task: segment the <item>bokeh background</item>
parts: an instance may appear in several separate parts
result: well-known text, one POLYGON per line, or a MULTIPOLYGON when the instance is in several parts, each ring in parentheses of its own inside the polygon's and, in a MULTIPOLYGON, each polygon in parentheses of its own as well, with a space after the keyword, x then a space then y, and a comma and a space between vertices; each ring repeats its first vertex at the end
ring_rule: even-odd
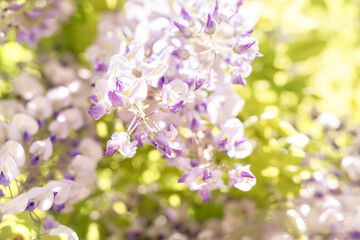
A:
MULTIPOLYGON (((260 232, 277 231, 285 239, 308 239, 306 227, 300 218, 291 211, 302 189, 302 185, 316 170, 329 168, 340 169, 341 159, 347 154, 346 150, 354 144, 353 136, 350 131, 332 133, 332 140, 316 119, 320 113, 331 112, 341 120, 343 124, 354 130, 360 121, 360 1, 356 0, 256 0, 247 0, 246 4, 254 5, 259 11, 259 20, 254 33, 260 44, 260 51, 264 56, 254 61, 252 74, 247 80, 249 86, 236 88, 238 92, 245 100, 245 106, 239 117, 246 125, 246 135, 257 144, 252 155, 241 161, 241 164, 251 164, 252 172, 257 176, 257 184, 249 193, 227 188, 213 193, 210 202, 203 203, 198 195, 177 182, 181 174, 174 168, 167 166, 159 153, 150 146, 141 147, 133 159, 126 159, 118 155, 103 158, 98 168, 98 190, 86 200, 76 205, 75 211, 68 214, 60 214, 55 218, 63 224, 72 227, 82 239, 92 240, 105 239, 165 239, 172 234, 179 233, 191 239, 221 239, 215 234, 222 231, 230 239, 265 239, 260 232), (288 138, 299 134, 304 133, 310 140, 306 147, 289 143, 288 138), (171 221, 171 216, 177 216, 175 221, 171 221)), ((85 57, 85 50, 96 37, 97 23, 104 12, 121 10, 124 2, 115 0, 77 0, 77 11, 56 35, 40 42, 40 52, 53 52, 56 56, 71 55, 83 65, 88 66, 85 57)), ((12 89, 11 77, 17 74, 24 66, 31 63, 39 53, 17 43, 11 41, 0 47, 0 97, 4 99, 10 96, 12 89)), ((33 223, 23 213, 7 219, 0 224, 0 239, 5 239, 15 233, 22 233, 25 239, 30 239, 33 223)), ((121 130, 123 126, 115 121, 114 116, 106 116, 96 123, 96 132, 104 144, 114 130, 121 130)), ((218 154, 216 160, 235 162, 224 154, 218 154)), ((59 239, 57 236, 46 239, 59 239)))

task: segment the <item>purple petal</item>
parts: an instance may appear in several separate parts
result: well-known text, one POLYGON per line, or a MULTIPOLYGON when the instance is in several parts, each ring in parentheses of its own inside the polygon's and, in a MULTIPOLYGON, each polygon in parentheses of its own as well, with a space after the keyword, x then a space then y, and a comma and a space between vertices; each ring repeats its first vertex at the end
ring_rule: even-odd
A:
POLYGON ((173 113, 177 113, 179 111, 183 105, 184 101, 182 99, 181 101, 175 104, 168 106, 169 111, 173 113))
POLYGON ((178 183, 183 183, 188 176, 190 174, 187 173, 185 174, 184 174, 179 178, 178 183))
POLYGON ((164 146, 169 146, 169 143, 167 138, 162 134, 160 135, 158 135, 156 139, 158 143, 159 143, 164 146))
POLYGON ((88 112, 92 117, 96 120, 100 119, 105 113, 105 106, 104 106, 100 104, 96 105, 92 107, 91 106, 88 112))
POLYGON ((216 23, 212 18, 210 14, 208 14, 207 22, 206 26, 206 30, 205 31, 209 34, 214 34, 216 29, 216 23))
POLYGON ((183 8, 181 10, 181 15, 185 20, 190 21, 191 19, 191 17, 187 11, 183 8))
POLYGON ((188 79, 183 79, 183 82, 187 84, 189 88, 194 84, 194 79, 192 78, 186 78, 188 79))
POLYGON ((193 167, 197 167, 199 164, 199 160, 197 159, 193 159, 191 162, 191 166, 193 167))
POLYGON ((35 42, 35 36, 32 34, 22 29, 20 29, 17 34, 16 37, 16 41, 20 43, 23 42, 24 42, 30 46, 33 46, 35 42))
POLYGON ((12 4, 12 5, 8 7, 9 10, 16 11, 22 8, 25 4, 26 3, 22 4, 19 4, 21 5, 14 3, 16 4, 12 4))
POLYGON ((89 98, 95 103, 99 102, 98 101, 98 99, 97 95, 91 95, 89 98))
POLYGON ((58 212, 59 212, 63 211, 61 210, 65 208, 65 203, 63 203, 61 204, 56 205, 55 203, 52 207, 52 209, 58 212))
POLYGON ((73 180, 75 180, 75 176, 71 173, 66 173, 64 177, 64 179, 73 180))
POLYGON ((23 135, 23 139, 26 141, 31 141, 32 139, 32 135, 30 135, 26 130, 23 135))
POLYGON ((55 145, 57 141, 57 137, 54 135, 52 135, 51 137, 50 135, 50 139, 53 145, 55 145))
POLYGON ((212 178, 212 172, 208 169, 206 169, 203 174, 203 179, 202 177, 203 181, 204 181, 210 178, 212 178))
POLYGON ((101 61, 100 60, 96 60, 95 64, 94 65, 94 70, 98 72, 103 72, 107 71, 107 65, 101 61))
POLYGON ((27 13, 27 16, 31 19, 35 19, 41 16, 41 12, 42 13, 40 9, 34 9, 34 10, 27 13))
POLYGON ((3 172, 1 172, 0 177, 0 185, 2 185, 6 187, 10 183, 9 179, 5 176, 3 172))
POLYGON ((37 155, 33 155, 31 158, 30 163, 33 167, 34 166, 38 165, 38 164, 40 161, 40 157, 37 155))
POLYGON ((234 52, 239 54, 247 50, 252 47, 255 43, 257 41, 253 41, 249 43, 239 44, 237 43, 234 47, 234 49, 233 47, 234 52))
POLYGON ((27 206, 26 209, 27 210, 30 212, 34 211, 36 209, 37 205, 34 201, 30 201, 27 206))
POLYGON ((107 156, 112 155, 121 147, 117 144, 116 143, 116 142, 112 140, 110 140, 107 142, 106 151, 104 154, 104 156, 107 156))
POLYGON ((246 142, 246 139, 241 139, 243 140, 235 141, 234 146, 236 147, 245 142, 246 142))
POLYGON ((213 14, 213 17, 217 18, 219 15, 219 7, 218 2, 217 0, 215 6, 212 16, 213 14))
POLYGON ((248 172, 241 172, 241 177, 248 178, 255 178, 255 176, 248 172))
POLYGON ((207 202, 210 198, 210 192, 209 188, 204 188, 202 189, 198 192, 201 197, 203 201, 203 202, 207 202))
POLYGON ((119 107, 124 104, 124 102, 122 96, 114 91, 110 91, 108 94, 109 99, 114 107, 119 107))
POLYGON ((217 143, 218 145, 221 149, 225 149, 225 147, 228 141, 228 138, 226 138, 221 140, 217 143))
POLYGON ((183 25, 175 21, 174 20, 174 25, 178 28, 180 32, 184 34, 186 31, 186 27, 183 25))
POLYGON ((199 128, 200 126, 200 124, 198 120, 194 118, 193 118, 191 122, 190 128, 193 130, 199 128))
POLYGON ((238 84, 241 85, 246 86, 247 84, 246 80, 243 79, 240 74, 238 74, 232 79, 232 83, 234 84, 238 84))
POLYGON ((123 83, 117 76, 116 79, 116 90, 121 93, 124 93, 122 92, 126 91, 127 87, 126 87, 125 83, 123 83))
POLYGON ((203 78, 198 78, 196 81, 195 86, 195 90, 199 89, 201 86, 207 82, 207 79, 203 78))
POLYGON ((104 156, 107 156, 112 155, 117 152, 117 151, 119 148, 119 146, 115 147, 107 149, 105 153, 104 152, 104 156))

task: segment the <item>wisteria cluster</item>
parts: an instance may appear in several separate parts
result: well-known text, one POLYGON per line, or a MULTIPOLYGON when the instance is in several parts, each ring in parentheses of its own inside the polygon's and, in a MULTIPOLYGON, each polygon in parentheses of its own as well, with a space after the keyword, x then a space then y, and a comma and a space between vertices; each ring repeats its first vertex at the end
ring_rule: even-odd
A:
POLYGON ((233 186, 243 191, 249 191, 257 180, 250 170, 250 165, 236 165, 234 169, 224 164, 219 164, 215 156, 217 152, 226 152, 230 158, 242 159, 251 154, 254 145, 245 137, 243 123, 237 117, 245 102, 234 92, 233 85, 246 85, 246 79, 251 72, 251 62, 260 55, 257 40, 250 36, 257 19, 242 5, 242 1, 212 1, 204 0, 168 1, 164 0, 150 1, 133 0, 125 3, 124 12, 106 14, 100 22, 98 38, 95 44, 89 47, 86 55, 96 71, 91 105, 89 113, 96 121, 106 114, 116 113, 121 121, 127 128, 127 132, 114 132, 107 144, 105 156, 119 152, 124 156, 130 158, 134 156, 136 149, 146 143, 153 145, 163 156, 171 166, 176 166, 183 173, 178 183, 185 183, 191 191, 196 191, 204 201, 209 201, 211 190, 224 186, 223 173, 227 173, 228 185, 233 186))
MULTIPOLYGON (((360 137, 359 126, 354 127, 349 125, 345 118, 341 120, 334 115, 326 112, 319 115, 314 114, 324 136, 326 147, 314 153, 308 152, 304 163, 314 170, 310 178, 303 182, 301 195, 293 200, 294 208, 298 212, 298 217, 302 220, 301 229, 304 234, 308 235, 310 239, 314 239, 318 240, 325 239, 360 239, 360 231, 358 223, 360 218, 359 197, 360 189, 359 185, 360 177, 360 162, 359 149, 360 137), (345 136, 349 141, 344 141, 345 136)), ((318 137, 312 136, 313 140, 318 137)))
POLYGON ((10 33, 14 32, 16 41, 27 44, 29 46, 34 47, 41 38, 48 37, 54 34, 58 29, 60 23, 68 19, 72 15, 75 10, 74 1, 72 0, 28 0, 24 1, 12 0, 0 1, 0 44, 4 44, 8 41, 10 33))
POLYGON ((0 190, 0 196, 12 199, 0 205, 0 219, 6 215, 27 211, 34 221, 41 221, 40 235, 57 235, 61 233, 67 234, 70 239, 78 239, 76 233, 69 228, 55 221, 51 215, 43 219, 39 218, 34 210, 64 212, 72 212, 74 204, 86 198, 90 193, 96 181, 96 167, 103 154, 102 147, 95 137, 94 122, 87 113, 88 103, 88 96, 91 90, 89 80, 91 72, 85 69, 76 67, 76 63, 71 58, 65 57, 61 60, 51 56, 42 56, 41 64, 42 68, 29 67, 30 73, 26 70, 17 75, 13 81, 13 95, 18 98, 0 100, 0 146, 0 184, 5 187, 6 191, 0 190), (16 190, 18 194, 17 198, 13 196, 16 190))

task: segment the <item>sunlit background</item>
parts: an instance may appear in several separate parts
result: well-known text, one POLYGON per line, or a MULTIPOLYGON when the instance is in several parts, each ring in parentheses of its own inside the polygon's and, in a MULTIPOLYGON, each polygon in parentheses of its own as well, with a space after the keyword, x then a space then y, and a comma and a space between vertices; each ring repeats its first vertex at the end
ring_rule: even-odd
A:
MULTIPOLYGON (((221 239, 214 233, 218 227, 231 239, 268 239, 260 233, 268 231, 274 234, 272 239, 309 239, 307 223, 300 218, 299 211, 294 211, 303 185, 312 175, 314 171, 323 171, 327 169, 340 169, 340 162, 355 141, 352 131, 360 121, 360 1, 356 0, 261 0, 257 1, 245 0, 246 4, 258 9, 260 18, 254 33, 260 44, 260 51, 264 56, 254 61, 252 74, 247 80, 248 86, 235 88, 245 100, 245 106, 239 117, 246 124, 246 136, 257 144, 253 154, 240 163, 250 163, 258 181, 256 186, 249 192, 241 192, 227 187, 213 193, 212 200, 204 204, 198 195, 177 182, 181 175, 176 168, 167 167, 159 152, 147 145, 140 149, 133 159, 126 159, 119 155, 103 158, 98 168, 98 191, 82 202, 77 204, 74 212, 55 216, 58 221, 73 228, 81 239, 93 240, 104 239, 126 239, 137 234, 135 239, 154 239, 178 232, 192 239, 221 239), (342 126, 348 126, 351 130, 326 131, 316 119, 324 112, 330 112, 342 121, 342 126), (301 140, 291 141, 291 136, 299 136, 299 132, 304 134, 310 139, 304 149, 301 140), (178 225, 170 225, 168 215, 173 213, 178 215, 178 225)), ((103 12, 121 9, 122 3, 115 0, 78 0, 78 10, 56 36, 40 41, 41 51, 52 51, 58 55, 72 54, 86 67, 85 52, 96 36, 97 23, 103 12)), ((8 98, 12 90, 11 78, 25 66, 30 66, 36 55, 34 51, 21 45, 13 40, 0 47, 0 98, 8 98)), ((33 223, 24 213, 4 218, 0 226, 0 239, 31 239, 33 223)), ((96 132, 104 144, 114 130, 125 130, 120 122, 114 124, 114 116, 106 116, 96 123, 96 132)), ((225 154, 217 154, 217 162, 228 158, 225 154)), ((47 237, 44 239, 60 239, 57 237, 47 237)), ((233 163, 237 162, 234 158, 229 160, 233 163)))

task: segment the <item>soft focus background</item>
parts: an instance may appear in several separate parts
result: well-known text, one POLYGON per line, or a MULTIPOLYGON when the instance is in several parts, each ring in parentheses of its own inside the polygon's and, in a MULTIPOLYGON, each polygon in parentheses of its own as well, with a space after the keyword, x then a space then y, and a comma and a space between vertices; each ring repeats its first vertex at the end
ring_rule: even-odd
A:
MULTIPOLYGON (((198 195, 177 182, 181 174, 175 168, 167 167, 160 154, 150 146, 145 146, 139 150, 133 159, 125 159, 119 155, 103 158, 98 168, 98 191, 77 205, 74 212, 57 216, 58 221, 73 228, 81 239, 93 240, 102 239, 163 239, 171 235, 180 238, 182 234, 190 239, 220 239, 217 234, 225 234, 228 239, 266 239, 267 231, 275 239, 309 239, 308 223, 295 210, 299 201, 309 201, 301 195, 306 189, 306 184, 315 171, 340 170, 341 160, 355 143, 357 125, 360 120, 360 0, 280 0, 276 1, 264 0, 255 1, 247 0, 245 4, 252 4, 259 9, 260 18, 254 33, 260 44, 260 52, 265 56, 254 60, 253 72, 247 80, 248 86, 238 87, 237 91, 245 100, 245 106, 239 117, 245 124, 248 138, 255 141, 257 145, 252 155, 240 163, 252 165, 251 169, 257 178, 257 184, 249 193, 226 188, 212 194, 211 202, 203 203, 198 195), (341 128, 332 132, 317 121, 319 115, 325 112, 333 113, 341 122, 341 128), (112 233, 119 237, 108 237, 112 233), (293 142, 291 136, 297 136, 293 142)), ((115 0, 78 0, 78 9, 74 16, 64 24, 60 32, 51 38, 42 40, 39 49, 45 52, 53 52, 57 56, 71 54, 87 67, 84 52, 96 36, 98 20, 103 12, 121 9, 122 2, 115 0)), ((0 98, 7 98, 12 90, 10 76, 17 74, 23 66, 31 63, 36 56, 35 52, 15 42, 10 42, 0 47, 0 98)), ((5 239, 10 228, 13 232, 31 231, 31 221, 24 221, 20 215, 0 224, 0 239, 5 239)), ((114 124, 114 119, 109 115, 96 122, 96 132, 104 144, 114 129, 122 129, 121 123, 114 124)), ((225 154, 218 154, 217 159, 228 158, 225 154)), ((327 231, 321 231, 319 235, 327 236, 327 231)), ((359 197, 354 201, 359 204, 359 197)), ((305 204, 312 209, 310 203, 305 204)))

